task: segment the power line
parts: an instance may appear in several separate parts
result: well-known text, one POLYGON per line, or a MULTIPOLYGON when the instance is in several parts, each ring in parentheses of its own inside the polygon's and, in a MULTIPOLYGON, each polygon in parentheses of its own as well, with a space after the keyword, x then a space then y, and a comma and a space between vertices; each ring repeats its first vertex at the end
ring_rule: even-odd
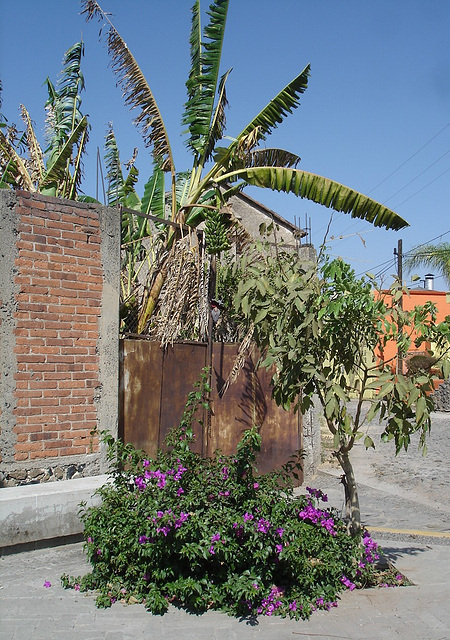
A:
MULTIPOLYGON (((450 122, 449 122, 408 158, 369 191, 367 192, 367 196, 374 191, 419 153, 450 126, 450 122)), ((389 197, 384 203, 388 202, 392 198, 403 190, 422 175, 430 168, 450 152, 450 149, 430 165, 398 191, 389 197)), ((400 206, 406 202, 411 198, 447 172, 448 170, 430 182, 421 189, 405 200, 396 207, 400 206)), ((345 233, 351 229, 356 225, 360 224, 361 221, 357 220, 355 222, 345 228, 342 233, 345 233)), ((345 214, 341 213, 339 217, 343 216, 345 214)))
MULTIPOLYGON (((423 243, 416 246, 415 248, 416 250, 422 247, 430 244, 436 240, 440 239, 446 235, 450 233, 450 230, 447 231, 423 243)), ((411 251, 404 253, 404 256, 406 256, 413 250, 409 250, 411 251)))
POLYGON ((394 207, 397 208, 403 205, 404 204, 416 195, 425 189, 441 177, 450 171, 450 168, 449 168, 443 172, 438 176, 429 182, 423 187, 415 192, 410 196, 394 207))
POLYGON ((431 138, 421 147, 402 163, 380 182, 376 185, 369 191, 367 195, 371 193, 385 182, 400 169, 408 162, 424 149, 430 143, 443 132, 446 128, 450 126, 450 121, 438 132, 431 138))
POLYGON ((388 198, 384 200, 384 204, 393 198, 424 174, 427 171, 436 164, 444 157, 449 153, 450 153, 450 149, 449 149, 442 155, 425 169, 400 189, 388 198))

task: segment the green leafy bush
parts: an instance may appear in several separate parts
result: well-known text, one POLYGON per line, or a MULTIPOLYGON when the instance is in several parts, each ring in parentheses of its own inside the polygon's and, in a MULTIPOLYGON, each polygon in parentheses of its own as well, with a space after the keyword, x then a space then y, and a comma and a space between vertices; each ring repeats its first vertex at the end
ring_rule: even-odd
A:
POLYGON ((367 534, 362 538, 350 537, 336 510, 326 508, 327 497, 319 490, 308 488, 308 495, 295 497, 292 480, 300 465, 294 459, 279 472, 257 475, 254 464, 261 440, 256 428, 245 432, 234 456, 227 457, 219 453, 207 460, 189 449, 193 440, 196 408, 203 400, 204 388, 191 394, 181 424, 169 434, 166 451, 161 451, 154 460, 147 459, 144 453, 106 436, 111 464, 111 482, 99 489, 101 505, 82 509, 81 516, 85 529, 85 547, 93 571, 81 579, 63 575, 62 585, 84 591, 94 590, 98 593, 97 606, 107 607, 117 600, 129 603, 142 602, 153 613, 164 614, 170 603, 198 613, 211 608, 237 616, 275 615, 306 618, 316 609, 334 607, 340 590, 371 583, 374 563, 378 558, 376 545, 367 534))

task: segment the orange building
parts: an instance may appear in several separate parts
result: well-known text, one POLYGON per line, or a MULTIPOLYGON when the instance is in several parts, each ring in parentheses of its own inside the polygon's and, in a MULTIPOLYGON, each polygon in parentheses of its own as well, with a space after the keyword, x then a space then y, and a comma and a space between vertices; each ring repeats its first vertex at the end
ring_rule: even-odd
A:
MULTIPOLYGON (((436 322, 440 324, 446 317, 450 315, 450 293, 443 291, 437 291, 431 288, 421 288, 409 289, 408 295, 403 295, 403 309, 407 311, 414 309, 417 306, 423 306, 426 302, 431 302, 436 306, 437 312, 436 322)), ((383 356, 384 361, 392 360, 392 362, 396 363, 397 348, 395 342, 391 342, 385 345, 383 356)), ((412 356, 417 354, 426 353, 433 350, 433 345, 429 343, 422 343, 418 349, 412 343, 407 359, 412 356)), ((432 287, 432 278, 430 273, 425 278, 425 284, 432 287)), ((406 362, 403 367, 404 372, 406 372, 406 362)))

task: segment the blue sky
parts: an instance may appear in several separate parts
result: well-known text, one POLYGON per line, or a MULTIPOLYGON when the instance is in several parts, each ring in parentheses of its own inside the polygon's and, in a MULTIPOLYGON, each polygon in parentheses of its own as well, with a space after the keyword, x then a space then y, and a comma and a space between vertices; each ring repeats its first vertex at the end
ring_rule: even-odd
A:
MULTIPOLYGON (((301 106, 274 131, 267 144, 284 148, 301 155, 303 169, 338 180, 386 204, 410 222, 410 228, 397 232, 381 230, 343 214, 334 214, 328 237, 329 252, 348 260, 357 272, 383 273, 386 282, 395 270, 393 251, 401 237, 405 251, 420 243, 450 239, 450 52, 447 39, 450 31, 450 1, 443 0, 230 0, 225 44, 222 59, 223 71, 233 67, 228 83, 227 133, 233 137, 309 62, 312 68, 308 90, 302 97, 301 106)), ((3 85, 3 115, 19 124, 19 103, 27 106, 43 143, 45 91, 44 78, 57 79, 64 51, 81 38, 85 41, 84 71, 86 86, 81 110, 88 115, 92 128, 85 166, 84 192, 96 195, 96 147, 102 152, 107 123, 112 120, 124 163, 139 146, 138 165, 143 186, 151 171, 150 157, 132 123, 133 115, 125 108, 109 64, 105 44, 98 39, 99 25, 95 22, 85 23, 78 0, 22 0, 4 7, 0 32, 0 73, 3 85)), ((100 0, 102 8, 112 13, 112 20, 139 63, 156 98, 171 139, 177 170, 190 168, 189 156, 183 144, 181 121, 189 63, 190 0, 100 0)), ((288 219, 304 225, 306 216, 311 219, 312 242, 321 245, 332 212, 297 197, 253 188, 248 193, 288 219)), ((438 276, 435 288, 445 288, 444 279, 438 276)))

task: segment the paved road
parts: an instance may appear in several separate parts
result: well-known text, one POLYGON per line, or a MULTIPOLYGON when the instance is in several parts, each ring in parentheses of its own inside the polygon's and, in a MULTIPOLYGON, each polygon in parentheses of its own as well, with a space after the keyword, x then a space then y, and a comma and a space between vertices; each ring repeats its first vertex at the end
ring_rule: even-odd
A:
MULTIPOLYGON (((363 519, 382 545, 386 555, 416 586, 344 592, 338 608, 329 612, 316 612, 306 623, 262 617, 253 625, 213 612, 195 617, 173 608, 163 617, 149 615, 141 605, 125 607, 117 602, 110 610, 96 610, 93 597, 60 588, 59 577, 64 572, 78 575, 88 571, 80 544, 21 553, 0 558, 0 640, 129 640, 141 638, 171 640, 189 639, 238 640, 325 640, 336 638, 351 640, 450 640, 450 511, 447 497, 449 480, 447 463, 450 446, 450 414, 434 414, 428 457, 423 460, 412 449, 409 459, 405 456, 395 459, 387 445, 367 454, 359 444, 355 451, 354 460, 360 488, 363 519), (382 529, 401 530, 402 534, 378 532, 382 529), (44 588, 44 581, 51 582, 52 587, 44 588)), ((314 484, 327 491, 333 504, 339 508, 343 502, 338 469, 324 465, 314 484)))

